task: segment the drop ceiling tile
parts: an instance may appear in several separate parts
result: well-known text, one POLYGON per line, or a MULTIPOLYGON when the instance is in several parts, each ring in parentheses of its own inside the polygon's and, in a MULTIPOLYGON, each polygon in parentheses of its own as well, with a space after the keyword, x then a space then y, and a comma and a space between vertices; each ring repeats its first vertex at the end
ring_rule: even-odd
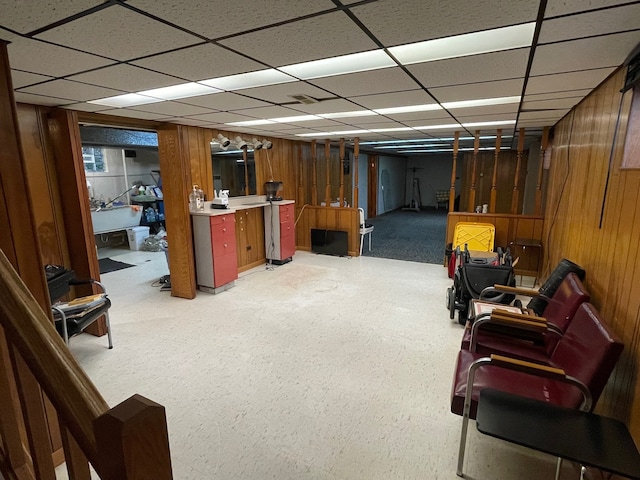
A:
POLYGON ((410 91, 399 92, 362 96, 357 96, 350 98, 355 102, 365 108, 370 109, 377 109, 401 106, 435 104, 434 100, 423 90, 412 90, 410 91))
POLYGON ((565 110, 574 106, 582 100, 582 98, 569 97, 567 98, 562 98, 549 100, 529 101, 524 101, 522 105, 523 110, 561 109, 565 110))
POLYGON ((249 117, 245 115, 241 115, 236 113, 222 112, 212 113, 188 117, 193 119, 198 120, 217 123, 222 124, 233 122, 245 121, 249 121, 254 119, 253 117, 249 117))
POLYGON ((124 64, 120 64, 76 75, 70 76, 69 79, 91 84, 112 88, 128 92, 135 92, 179 84, 180 80, 170 76, 154 72, 135 66, 124 64))
POLYGON ((118 116, 135 118, 149 120, 162 120, 169 116, 155 113, 143 112, 131 109, 122 108, 120 109, 113 109, 101 111, 100 113, 103 114, 118 116))
POLYGON ((531 71, 531 75, 538 75, 610 67, 616 67, 622 64, 628 55, 640 41, 640 31, 631 32, 571 41, 554 44, 537 46, 531 71))
POLYGON ((585 11, 592 9, 618 5, 624 3, 628 3, 628 0, 548 0, 545 12, 545 18, 585 11))
POLYGON ((419 85, 412 79, 399 67, 380 69, 373 72, 364 72, 323 78, 311 80, 310 82, 339 96, 345 97, 409 90, 419 88, 419 85))
POLYGON ((579 89, 577 90, 569 90, 557 92, 537 94, 528 94, 524 96, 524 101, 534 101, 549 100, 565 98, 577 98, 581 99, 588 95, 593 89, 579 89))
POLYGON ((104 3, 99 0, 78 0, 63 2, 58 0, 38 1, 26 1, 0 0, 0 11, 2 11, 2 17, 0 21, 4 26, 20 33, 25 34, 46 26, 104 3))
MULTIPOLYGON (((442 118, 434 119, 436 118, 428 119, 408 120, 402 123, 408 126, 414 127, 425 126, 433 126, 454 124, 458 123, 453 118, 449 117, 450 118, 442 118)), ((438 133, 426 132, 432 135, 445 136, 440 131, 436 132, 438 133)))
POLYGON ((374 35, 386 45, 391 46, 511 25, 535 21, 539 3, 531 1, 501 2, 498 9, 495 3, 487 0, 472 2, 465 0, 451 0, 439 7, 436 3, 422 0, 386 0, 355 7, 351 10, 374 35))
POLYGON ((38 38, 65 45, 89 52, 120 60, 128 60, 185 46, 200 43, 201 39, 140 14, 117 4, 91 15, 83 17, 37 35, 38 38))
POLYGON ((53 79, 52 77, 13 69, 11 71, 12 82, 14 89, 16 89, 30 85, 53 79))
POLYGON ((132 108, 135 110, 161 114, 172 117, 178 117, 208 113, 212 113, 210 109, 185 104, 173 101, 164 101, 164 102, 142 105, 132 108))
POLYGON ((344 123, 355 125, 353 124, 363 125, 363 128, 377 128, 376 125, 388 122, 389 118, 385 116, 379 115, 372 116, 361 117, 349 118, 345 118, 340 120, 344 123))
POLYGON ((413 112, 393 114, 389 114, 383 115, 388 118, 396 121, 406 123, 409 121, 424 121, 437 119, 442 122, 449 123, 454 120, 443 110, 436 110, 438 111, 417 112, 413 112))
POLYGON ((211 125, 211 122, 182 117, 172 117, 162 120, 166 122, 186 125, 205 127, 211 125))
POLYGON ((378 46, 343 12, 332 13, 270 28, 262 29, 220 41, 220 43, 242 53, 265 62, 270 65, 276 67, 335 56, 376 49, 378 46), (322 39, 317 41, 308 41, 311 39, 322 39))
POLYGON ((530 120, 556 120, 560 118, 568 112, 568 108, 564 110, 541 111, 539 112, 521 112, 518 121, 520 122, 530 120))
POLYGON ((599 35, 640 28, 640 4, 616 8, 549 20, 544 21, 542 25, 538 45, 546 43, 599 35))
POLYGON ((458 108, 450 110, 451 114, 459 119, 471 116, 477 116, 502 115, 506 117, 512 115, 514 119, 518 111, 519 103, 513 103, 515 104, 493 105, 464 108, 458 108))
POLYGON ((222 111, 231 110, 236 110, 244 108, 254 108, 268 105, 268 103, 250 98, 238 94, 227 92, 220 93, 186 98, 181 100, 181 103, 198 106, 206 108, 210 108, 222 111))
POLYGON ((517 96, 521 94, 524 81, 523 77, 518 79, 506 80, 491 82, 472 83, 461 85, 442 87, 430 88, 429 91, 439 102, 447 102, 467 100, 513 96, 517 96))
POLYGON ((313 114, 345 112, 364 110, 362 107, 344 99, 333 99, 331 100, 324 100, 321 102, 313 104, 295 104, 289 105, 290 108, 304 113, 313 114))
POLYGON ((525 76, 530 48, 525 48, 484 54, 411 65, 407 67, 425 87, 429 88, 516 78, 521 78, 525 76))
POLYGON ((131 62, 132 64, 193 81, 203 80, 252 71, 265 69, 264 65, 232 52, 224 48, 211 44, 206 44, 190 47, 171 52, 153 56, 131 62))
POLYGON ((304 2, 289 0, 258 4, 253 0, 236 0, 231 4, 220 3, 214 4, 207 0, 190 0, 187 8, 184 3, 167 0, 130 0, 128 4, 180 26, 209 38, 219 38, 238 32, 247 31, 326 10, 335 8, 335 4, 329 0, 315 0, 311 2, 304 2))
POLYGON ((74 102, 72 102, 66 99, 57 98, 34 94, 28 93, 18 92, 14 92, 14 96, 15 102, 35 104, 35 105, 58 106, 67 105, 74 102))
POLYGON ((243 89, 242 93, 247 96, 280 104, 298 102, 290 95, 301 94, 306 95, 316 99, 329 97, 331 94, 306 82, 299 81, 254 88, 243 89))
POLYGON ((592 90, 608 77, 616 68, 615 67, 604 68, 565 73, 536 76, 531 76, 527 84, 526 95, 559 92, 584 89, 592 90))
POLYGON ((286 117, 297 116, 301 115, 300 113, 285 107, 277 106, 266 106, 262 107, 245 109, 233 109, 234 112, 260 119, 264 119, 286 117))
MULTIPOLYGON (((482 122, 499 121, 512 121, 516 120, 517 115, 517 111, 505 114, 501 113, 489 114, 485 114, 462 116, 458 116, 456 117, 459 122, 463 124, 470 123, 482 122)), ((513 127, 509 125, 499 126, 504 129, 511 128, 513 127)))
POLYGON ((75 104, 66 105, 64 108, 72 110, 88 112, 100 112, 105 110, 109 110, 112 108, 107 106, 87 103, 73 103, 75 104))
POLYGON ((61 80, 59 79, 24 88, 19 91, 61 98, 65 98, 77 102, 81 102, 123 94, 124 92, 120 91, 68 80, 61 80))
POLYGON ((9 62, 12 68, 30 72, 44 74, 52 76, 63 76, 114 63, 111 60, 70 49, 34 40, 19 38, 8 45, 9 62))

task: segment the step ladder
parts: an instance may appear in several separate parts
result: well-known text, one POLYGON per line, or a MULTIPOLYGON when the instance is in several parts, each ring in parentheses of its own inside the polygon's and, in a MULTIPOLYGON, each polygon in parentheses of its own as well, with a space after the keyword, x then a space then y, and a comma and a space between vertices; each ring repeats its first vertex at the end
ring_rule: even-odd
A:
POLYGON ((420 211, 421 205, 421 195, 419 178, 414 177, 412 184, 412 195, 409 206, 401 210, 420 211))

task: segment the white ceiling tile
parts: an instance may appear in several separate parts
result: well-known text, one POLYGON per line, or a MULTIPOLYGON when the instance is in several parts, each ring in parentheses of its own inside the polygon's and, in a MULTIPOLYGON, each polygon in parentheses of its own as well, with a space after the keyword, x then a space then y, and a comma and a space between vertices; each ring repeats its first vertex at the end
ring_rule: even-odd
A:
POLYGON ((492 98, 510 96, 517 96, 521 94, 524 81, 523 77, 518 79, 506 80, 491 82, 473 83, 453 86, 430 88, 429 90, 439 102, 447 102, 488 98, 492 98))
POLYGON ((104 114, 118 116, 135 118, 149 120, 162 120, 169 116, 155 113, 143 112, 131 109, 122 108, 120 109, 114 109, 101 111, 100 114, 104 114))
POLYGON ((211 113, 210 109, 185 104, 173 101, 166 101, 162 102, 143 105, 133 108, 135 110, 161 114, 173 117, 178 117, 190 115, 194 115, 207 113, 211 113))
POLYGON ((49 80, 53 78, 48 76, 12 69, 11 72, 12 82, 14 89, 17 89, 25 86, 34 84, 49 80))
POLYGON ((262 107, 243 109, 233 109, 234 112, 260 119, 278 118, 283 117, 299 116, 300 113, 285 107, 277 106, 266 106, 262 107))
POLYGON ((565 115, 569 111, 566 109, 564 110, 553 110, 549 111, 529 112, 521 112, 519 116, 519 122, 523 121, 532 120, 542 120, 540 121, 558 119, 565 115))
POLYGON ((76 0, 64 2, 59 0, 29 1, 0 0, 0 10, 2 14, 0 21, 4 26, 20 33, 25 34, 80 13, 86 10, 97 6, 104 2, 100 0, 76 0))
POLYGON ((470 2, 466 0, 451 0, 444 4, 421 0, 382 0, 359 6, 351 9, 371 32, 386 45, 390 46, 494 28, 535 21, 539 3, 526 0, 503 2, 497 7, 495 3, 488 0, 470 2))
POLYGON ((112 108, 107 106, 87 103, 75 103, 73 104, 67 105, 63 108, 79 111, 92 112, 98 112, 111 109, 112 108))
POLYGON ((426 88, 508 79, 521 78, 525 75, 530 48, 522 48, 514 50, 497 52, 412 65, 407 67, 426 88))
POLYGON ((85 51, 120 60, 127 60, 158 53, 168 50, 193 44, 200 43, 201 39, 140 14, 117 4, 91 15, 83 17, 40 34, 36 37, 63 45, 70 46, 85 51))
POLYGON ((360 29, 356 27, 352 20, 343 11, 334 13, 256 31, 220 41, 224 45, 276 67, 335 56, 375 49, 379 47, 360 29), (310 38, 318 38, 322 41, 309 41, 310 38))
POLYGON ((526 95, 533 94, 559 92, 585 89, 592 90, 610 75, 616 69, 612 67, 605 68, 539 76, 530 76, 526 90, 526 95))
POLYGON ((186 125, 205 127, 212 125, 212 123, 210 122, 183 117, 172 117, 174 118, 169 118, 162 120, 170 123, 174 123, 186 125))
POLYGON ((561 98, 549 100, 529 101, 524 101, 522 105, 523 111, 528 110, 557 109, 561 109, 565 110, 571 108, 582 100, 582 98, 570 97, 566 98, 561 98))
POLYGON ((548 0, 545 12, 545 18, 561 15, 563 15, 580 12, 603 7, 619 5, 619 4, 628 3, 628 0, 548 0))
POLYGON ((67 105, 73 103, 67 99, 63 99, 28 93, 14 92, 14 96, 15 102, 35 104, 36 105, 58 106, 67 105))
POLYGON ((226 92, 222 93, 185 98, 180 101, 183 103, 222 111, 231 110, 236 110, 244 108, 254 108, 268 105, 268 103, 250 98, 235 93, 226 92))
MULTIPOLYGON (((424 126, 428 126, 445 125, 457 123, 453 118, 449 117, 450 118, 434 118, 428 119, 408 120, 403 122, 405 125, 413 127, 424 126)), ((441 136, 442 134, 438 129, 437 133, 432 132, 428 132, 428 134, 441 136)))
POLYGON ((212 113, 188 117, 193 119, 198 120, 223 124, 224 123, 244 121, 249 121, 254 119, 253 117, 249 117, 245 115, 241 115, 236 113, 222 112, 217 113, 212 113))
POLYGON ((173 85, 180 83, 179 79, 159 73, 154 72, 135 66, 124 64, 111 66, 89 72, 71 76, 69 79, 129 92, 135 92, 173 85))
POLYGON ((213 3, 207 0, 190 0, 186 9, 183 3, 170 0, 129 0, 129 4, 175 24, 191 30, 208 38, 218 38, 238 32, 247 31, 299 17, 334 8, 335 4, 329 0, 315 0, 311 2, 303 2, 295 0, 280 0, 276 2, 258 3, 254 0, 234 0, 233 4, 225 3, 213 3))
POLYGON ((251 97, 269 101, 280 104, 288 103, 297 101, 290 96, 296 94, 301 94, 309 96, 313 98, 325 98, 330 96, 331 94, 306 82, 299 81, 254 88, 243 89, 242 94, 251 97))
POLYGON ((45 74, 51 76, 62 76, 108 65, 113 63, 111 60, 61 47, 34 40, 19 38, 8 45, 9 60, 12 68, 35 73, 45 74))
POLYGON ((608 67, 616 67, 622 64, 628 55, 640 41, 640 31, 590 38, 540 46, 536 50, 530 75, 537 75, 566 72, 608 67))
POLYGON ((448 114, 443 110, 439 110, 435 111, 417 112, 412 112, 384 115, 388 118, 401 122, 406 123, 410 121, 419 121, 436 120, 440 123, 450 123, 454 121, 449 114, 448 114))
POLYGON ((190 47, 171 52, 149 57, 131 62, 133 64, 192 81, 202 80, 265 69, 264 65, 232 52, 222 47, 208 43, 190 47))
POLYGON ((353 101, 361 105, 365 108, 372 109, 391 108, 389 107, 401 106, 434 104, 435 103, 432 97, 422 90, 413 90, 409 91, 362 96, 356 96, 352 97, 353 101))
POLYGON ((78 102, 82 102, 107 97, 119 95, 124 92, 87 84, 68 80, 53 80, 48 82, 23 88, 19 91, 55 97, 64 98, 78 102))
POLYGON ((334 99, 330 100, 325 100, 321 102, 312 104, 295 104, 289 105, 290 108, 305 113, 312 114, 331 113, 353 111, 363 110, 363 108, 345 99, 334 99))
POLYGON ((549 20, 545 20, 542 25, 538 44, 561 41, 576 38, 587 37, 640 28, 640 3, 616 8, 549 20))
MULTIPOLYGON (((489 122, 490 121, 509 121, 516 120, 517 115, 517 111, 509 113, 500 113, 480 114, 461 116, 456 116, 459 122, 464 123, 489 122)), ((506 129, 513 127, 509 125, 506 125, 500 128, 506 129)))
POLYGON ((592 89, 579 89, 577 90, 570 90, 559 92, 546 93, 538 94, 533 94, 525 95, 524 101, 534 101, 549 100, 565 98, 577 98, 582 99, 592 91, 592 89))
POLYGON ((374 94, 397 91, 416 89, 419 85, 412 79, 399 67, 380 69, 373 72, 364 72, 338 76, 328 77, 312 80, 310 82, 318 86, 328 90, 337 95, 345 97, 360 95, 374 94), (371 81, 373 76, 376 81, 371 81))

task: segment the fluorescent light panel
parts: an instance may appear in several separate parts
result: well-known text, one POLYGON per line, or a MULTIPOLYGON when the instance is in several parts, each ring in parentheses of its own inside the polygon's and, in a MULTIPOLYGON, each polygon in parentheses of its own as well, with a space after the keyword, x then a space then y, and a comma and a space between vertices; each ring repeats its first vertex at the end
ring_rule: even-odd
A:
POLYGON ((406 65, 434 61, 443 59, 461 57, 530 46, 532 41, 535 27, 535 21, 524 24, 511 26, 437 39, 389 48, 389 52, 401 63, 406 65))
POLYGON ((293 76, 303 80, 367 71, 389 67, 396 66, 396 63, 382 50, 373 50, 370 51, 346 55, 279 67, 279 70, 293 76))
POLYGON ((246 73, 216 78, 200 81, 199 83, 223 90, 230 91, 271 85, 292 82, 296 81, 296 79, 277 70, 273 69, 265 69, 246 73))
POLYGON ((362 110, 360 111, 352 111, 340 112, 321 114, 317 114, 317 116, 327 119, 344 118, 356 117, 369 116, 374 116, 379 114, 371 110, 362 110))
POLYGON ((383 115, 414 112, 431 111, 443 109, 440 105, 436 104, 424 104, 422 105, 412 105, 406 106, 385 108, 379 109, 374 109, 374 112, 383 115))
POLYGON ((139 94, 157 98, 164 100, 171 100, 209 94, 218 93, 222 91, 218 89, 203 85, 193 82, 181 84, 138 92, 139 94))
POLYGON ((495 105, 506 104, 519 103, 521 98, 520 96, 512 96, 510 97, 504 97, 470 100, 451 102, 442 103, 442 107, 449 109, 464 108, 495 105))
POLYGON ((241 121, 225 123, 225 125, 236 126, 255 126, 272 124, 276 123, 276 122, 272 120, 262 119, 255 119, 257 120, 253 120, 241 121))
POLYGON ((86 103, 109 106, 119 108, 140 105, 160 102, 164 101, 158 98, 154 98, 135 93, 126 94, 89 101, 86 103))
MULTIPOLYGON (((398 153, 424 153, 445 152, 453 152, 453 148, 448 148, 442 149, 441 147, 437 149, 428 149, 408 150, 404 150, 396 152, 398 153)), ((478 149, 481 151, 495 151, 495 148, 491 147, 483 147, 478 149)), ((458 151, 474 151, 474 148, 459 148, 458 151)), ((502 146, 499 150, 508 150, 511 148, 507 146, 502 146)))

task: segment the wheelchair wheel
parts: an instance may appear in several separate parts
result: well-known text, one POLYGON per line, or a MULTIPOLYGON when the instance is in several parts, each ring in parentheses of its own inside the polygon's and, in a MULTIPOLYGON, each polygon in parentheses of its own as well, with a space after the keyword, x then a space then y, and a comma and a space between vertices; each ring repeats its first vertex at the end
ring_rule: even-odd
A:
POLYGON ((447 290, 446 299, 446 305, 449 310, 450 318, 451 319, 455 318, 454 317, 455 311, 455 293, 453 288, 449 287, 447 290))
POLYGON ((467 308, 464 309, 459 311, 458 316, 458 323, 463 326, 467 324, 466 323, 468 319, 468 312, 467 308))

